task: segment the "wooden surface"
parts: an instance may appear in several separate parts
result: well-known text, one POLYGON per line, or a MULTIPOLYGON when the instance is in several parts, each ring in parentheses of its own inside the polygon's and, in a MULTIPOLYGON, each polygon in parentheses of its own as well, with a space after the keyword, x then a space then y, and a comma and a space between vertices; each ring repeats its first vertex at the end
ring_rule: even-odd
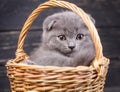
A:
MULTIPOLYGON (((90 13, 95 19, 96 21, 96 25, 99 31, 104 50, 104 56, 105 56, 111 59, 111 62, 107 78, 106 82, 105 91, 106 92, 120 92, 120 77, 120 48, 120 17, 119 19, 120 13, 120 0, 115 0, 117 1, 111 0, 95 0, 91 1, 85 0, 66 0, 72 2, 83 8, 86 12, 90 13)), ((45 1, 47 0, 25 0, 24 2, 20 0, 19 1, 13 0, 1 0, 0 3, 0 11, 1 9, 0 16, 0 92, 10 92, 9 83, 8 79, 6 75, 6 70, 5 65, 8 59, 11 59, 15 57, 15 49, 16 51, 18 37, 23 24, 27 17, 36 6, 40 3, 45 1)), ((42 22, 45 17, 50 14, 57 11, 61 11, 61 9, 50 9, 48 10, 47 10, 40 15, 34 23, 26 39, 25 46, 25 50, 28 54, 36 47, 37 47, 40 41, 40 37, 42 32, 42 22)))

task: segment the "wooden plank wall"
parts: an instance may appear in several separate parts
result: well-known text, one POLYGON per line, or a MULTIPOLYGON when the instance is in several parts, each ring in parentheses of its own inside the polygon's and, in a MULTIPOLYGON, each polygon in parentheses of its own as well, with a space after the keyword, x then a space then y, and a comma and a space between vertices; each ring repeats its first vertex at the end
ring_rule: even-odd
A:
MULTIPOLYGON (((120 17, 120 0, 73 0, 66 0, 74 3, 80 7, 82 7, 85 11, 93 16, 96 21, 96 26, 98 29, 99 33, 103 46, 104 50, 103 51, 105 56, 111 59, 110 67, 109 70, 106 82, 105 91, 106 92, 116 92, 120 92, 120 77, 120 48, 120 17)), ((41 3, 48 0, 23 0, 25 1, 19 0, 0 0, 0 92, 10 92, 9 83, 8 79, 6 75, 6 70, 5 65, 8 59, 11 59, 15 57, 15 51, 17 46, 17 42, 20 31, 27 17, 32 11, 36 7, 41 3)), ((41 14, 36 20, 33 24, 31 28, 30 32, 29 32, 25 42, 25 50, 28 54, 36 47, 37 47, 40 42, 40 39, 42 31, 42 22, 44 18, 48 15, 52 14, 54 12, 62 11, 61 7, 60 9, 51 8, 53 9, 49 9, 41 13, 41 14)))

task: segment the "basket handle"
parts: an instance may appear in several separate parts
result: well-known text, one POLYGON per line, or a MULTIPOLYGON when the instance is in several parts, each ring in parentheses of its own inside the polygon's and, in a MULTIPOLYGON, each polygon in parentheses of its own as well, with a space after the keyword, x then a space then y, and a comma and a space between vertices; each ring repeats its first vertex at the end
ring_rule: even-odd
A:
POLYGON ((24 46, 24 41, 26 37, 27 33, 33 22, 38 16, 40 13, 41 12, 46 9, 52 7, 61 7, 66 8, 73 11, 74 12, 80 16, 88 28, 91 34, 92 38, 93 41, 95 46, 96 52, 96 56, 94 60, 93 65, 95 65, 99 66, 99 59, 103 57, 102 51, 102 47, 101 43, 97 30, 94 25, 93 23, 87 14, 80 8, 73 4, 66 1, 60 0, 50 0, 46 2, 42 4, 41 4, 30 14, 25 23, 20 34, 18 42, 18 46, 16 52, 16 59, 14 60, 17 64, 20 60, 22 60, 28 57, 26 53, 25 53, 23 48, 24 46))

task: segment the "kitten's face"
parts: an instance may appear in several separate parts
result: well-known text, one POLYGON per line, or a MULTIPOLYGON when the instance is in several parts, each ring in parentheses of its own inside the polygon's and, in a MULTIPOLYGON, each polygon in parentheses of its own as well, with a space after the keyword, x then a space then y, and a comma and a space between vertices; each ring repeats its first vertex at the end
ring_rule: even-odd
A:
POLYGON ((63 54, 68 55, 73 55, 73 54, 78 52, 82 49, 86 48, 86 46, 91 45, 93 45, 90 35, 90 34, 87 28, 79 17, 75 15, 73 17, 73 15, 68 17, 68 16, 65 15, 61 17, 59 16, 56 17, 56 16, 49 20, 53 20, 52 21, 45 25, 45 24, 43 25, 44 27, 45 32, 44 30, 43 34, 43 44, 44 42, 46 46, 47 45, 48 48, 54 50, 58 51, 63 54), (47 28, 46 26, 47 24, 47 28), (45 29, 46 28, 48 29, 45 29))

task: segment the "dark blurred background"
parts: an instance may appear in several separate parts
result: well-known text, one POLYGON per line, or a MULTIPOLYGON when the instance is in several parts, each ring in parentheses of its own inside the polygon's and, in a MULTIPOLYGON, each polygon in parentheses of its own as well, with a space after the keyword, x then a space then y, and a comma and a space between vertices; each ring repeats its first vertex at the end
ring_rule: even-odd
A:
MULTIPOLYGON (((104 56, 108 57, 111 60, 108 73, 106 82, 105 87, 105 91, 103 92, 120 92, 120 0, 66 0, 75 4, 80 7, 81 7, 88 13, 92 15, 92 16, 96 21, 96 26, 98 30, 102 43, 104 50, 103 49, 104 56)), ((41 3, 46 1, 48 0, 0 0, 0 92, 11 92, 10 90, 9 81, 6 75, 6 70, 5 65, 8 59, 11 59, 15 57, 15 51, 17 46, 17 42, 19 35, 21 29, 26 19, 31 12, 41 3)), ((27 36, 25 43, 25 50, 28 54, 36 47, 37 47, 40 41, 42 30, 42 22, 46 16, 50 15, 54 12, 63 11, 63 9, 61 8, 52 8, 46 10, 42 12, 38 18, 35 21, 30 29, 30 31, 27 36)))

